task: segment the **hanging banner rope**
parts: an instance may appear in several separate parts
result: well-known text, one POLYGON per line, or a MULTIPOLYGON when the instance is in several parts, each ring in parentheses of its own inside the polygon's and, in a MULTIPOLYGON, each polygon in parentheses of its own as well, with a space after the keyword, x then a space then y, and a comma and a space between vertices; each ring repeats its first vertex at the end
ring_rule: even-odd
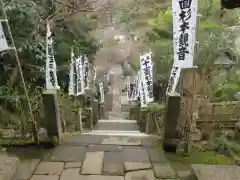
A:
POLYGON ((46 72, 45 70, 46 78, 45 76, 46 82, 46 89, 49 90, 54 90, 59 89, 57 77, 56 68, 56 64, 54 56, 53 45, 52 35, 50 29, 49 23, 47 21, 47 27, 46 44, 46 72))
POLYGON ((76 59, 75 63, 76 69, 76 74, 77 78, 75 79, 77 79, 76 86, 77 91, 76 94, 78 96, 84 94, 84 82, 83 67, 83 60, 81 55, 80 57, 76 59))
POLYGON ((152 52, 149 52, 142 55, 140 55, 140 71, 142 84, 144 91, 145 94, 144 95, 146 99, 146 102, 147 104, 154 101, 153 94, 153 65, 151 57, 152 52))
POLYGON ((71 60, 69 68, 69 88, 68 86, 69 95, 73 95, 77 94, 75 93, 75 89, 74 86, 75 88, 74 77, 75 73, 74 71, 75 63, 73 50, 71 50, 71 60))

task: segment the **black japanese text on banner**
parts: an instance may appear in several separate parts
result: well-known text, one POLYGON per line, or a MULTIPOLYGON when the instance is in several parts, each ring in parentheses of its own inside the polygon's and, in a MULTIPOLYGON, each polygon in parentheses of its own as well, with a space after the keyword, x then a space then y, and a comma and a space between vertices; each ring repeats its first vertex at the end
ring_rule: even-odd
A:
POLYGON ((75 89, 76 83, 74 83, 74 69, 75 63, 73 51, 71 51, 71 60, 69 68, 69 88, 68 86, 69 95, 75 95, 76 93, 75 94, 75 89))
POLYGON ((193 59, 196 40, 195 37, 196 30, 197 14, 197 0, 172 0, 173 26, 173 37, 174 59, 174 66, 176 66, 182 68, 188 68, 193 66, 193 59))
POLYGON ((89 89, 89 73, 88 75, 89 71, 89 63, 88 58, 85 54, 83 60, 83 67, 84 81, 84 87, 85 89, 89 89))
POLYGON ((77 82, 76 81, 77 89, 76 87, 77 91, 76 95, 78 96, 84 94, 84 78, 83 71, 82 56, 80 56, 80 57, 76 59, 76 68, 77 82))
POLYGON ((143 83, 142 76, 140 73, 139 89, 140 97, 141 107, 143 108, 147 106, 147 102, 145 90, 143 83))
POLYGON ((151 52, 150 52, 142 55, 140 55, 140 68, 141 78, 143 85, 144 93, 145 91, 146 101, 148 103, 153 102, 154 98, 153 97, 153 76, 152 72, 153 68, 152 65, 151 52))
POLYGON ((137 101, 139 96, 138 86, 139 80, 139 71, 137 75, 135 78, 133 85, 133 90, 131 96, 131 101, 137 101))
POLYGON ((171 72, 169 80, 168 85, 166 92, 167 93, 172 93, 176 91, 176 89, 180 76, 181 72, 181 68, 174 66, 173 65, 171 72))
POLYGON ((182 67, 183 68, 189 68, 193 67, 193 61, 195 45, 196 41, 195 36, 196 31, 197 11, 197 0, 172 0, 173 28, 173 40, 174 56, 174 60, 173 67, 172 67, 170 75, 167 89, 166 93, 168 93, 175 92, 180 76, 182 67))
POLYGON ((100 103, 104 103, 104 93, 103 82, 101 82, 99 83, 100 97, 100 103))
POLYGON ((47 22, 47 27, 46 44, 46 73, 46 89, 49 90, 54 90, 59 89, 57 77, 56 68, 56 64, 54 56, 53 46, 53 42, 51 33, 49 24, 47 22))

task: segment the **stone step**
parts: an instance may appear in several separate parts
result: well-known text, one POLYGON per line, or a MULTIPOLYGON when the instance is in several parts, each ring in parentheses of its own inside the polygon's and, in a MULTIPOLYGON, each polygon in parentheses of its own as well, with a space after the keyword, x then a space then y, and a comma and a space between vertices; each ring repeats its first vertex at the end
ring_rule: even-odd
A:
POLYGON ((19 168, 20 164, 20 160, 16 157, 12 157, 12 156, 10 157, 6 154, 5 153, 1 153, 0 156, 0 180, 15 180, 18 168, 19 168))
POLYGON ((109 130, 92 130, 92 131, 84 133, 84 134, 91 135, 95 135, 110 136, 120 136, 135 137, 146 137, 150 136, 150 135, 143 133, 142 133, 139 131, 115 131, 111 130, 113 131, 109 130))
POLYGON ((119 131, 137 131, 139 130, 138 123, 137 125, 136 121, 126 120, 101 120, 95 125, 94 130, 102 130, 119 131))
POLYGON ((132 120, 118 119, 112 119, 110 120, 99 120, 98 123, 117 123, 115 122, 120 123, 129 123, 136 124, 136 120, 132 120))

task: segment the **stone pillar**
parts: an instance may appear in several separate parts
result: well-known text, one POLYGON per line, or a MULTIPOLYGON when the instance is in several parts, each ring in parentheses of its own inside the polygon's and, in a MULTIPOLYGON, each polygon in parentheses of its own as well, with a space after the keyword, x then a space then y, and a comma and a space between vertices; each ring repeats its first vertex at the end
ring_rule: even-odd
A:
POLYGON ((44 91, 42 97, 43 97, 44 111, 44 122, 47 132, 48 137, 51 139, 55 139, 56 136, 59 140, 61 137, 62 129, 61 124, 60 113, 60 109, 58 100, 57 91, 44 91))
POLYGON ((93 100, 92 103, 92 112, 93 110, 92 114, 93 124, 96 124, 98 121, 98 100, 93 100))
POLYGON ((152 113, 148 113, 147 117, 146 121, 147 119, 146 126, 146 133, 149 134, 154 132, 154 122, 155 124, 154 119, 154 114, 152 113))
POLYGON ((77 115, 76 128, 74 128, 78 131, 80 131, 80 133, 83 133, 82 122, 82 108, 78 108, 77 115))
POLYGON ((140 124, 140 103, 138 102, 136 106, 136 119, 138 124, 140 124))
POLYGON ((93 117, 92 112, 92 108, 86 108, 86 109, 88 113, 88 118, 86 124, 88 129, 89 128, 91 131, 93 128, 93 120, 92 115, 93 117))
POLYGON ((179 93, 171 93, 167 95, 167 101, 166 106, 164 119, 164 123, 165 125, 164 130, 163 147, 164 151, 169 152, 176 152, 176 150, 177 146, 180 141, 180 140, 177 129, 178 121, 180 113, 180 103, 181 97, 179 93))
POLYGON ((99 119, 104 119, 105 117, 104 107, 104 103, 100 103, 99 110, 99 119))
POLYGON ((145 132, 146 128, 145 130, 146 126, 146 121, 145 117, 144 119, 142 118, 146 116, 146 108, 140 108, 140 119, 139 124, 140 130, 141 132, 145 132))
POLYGON ((107 92, 109 93, 106 93, 104 97, 105 97, 105 111, 112 111, 113 109, 113 96, 112 92, 107 92))

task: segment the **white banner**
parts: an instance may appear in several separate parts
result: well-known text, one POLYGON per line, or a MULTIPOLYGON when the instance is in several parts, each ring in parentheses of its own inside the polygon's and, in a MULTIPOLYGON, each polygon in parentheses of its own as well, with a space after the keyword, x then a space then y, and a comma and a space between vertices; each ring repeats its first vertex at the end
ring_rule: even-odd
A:
POLYGON ((140 74, 139 71, 134 81, 133 87, 132 98, 131 97, 132 101, 134 101, 138 100, 139 94, 139 89, 138 85, 140 80, 140 74))
POLYGON ((126 76, 126 91, 127 101, 130 101, 131 99, 130 92, 131 94, 130 85, 130 76, 126 76))
POLYGON ((134 100, 136 96, 136 89, 137 79, 136 77, 132 86, 131 97, 130 96, 130 101, 134 101, 134 100))
POLYGON ((47 27, 46 44, 46 72, 45 70, 46 78, 46 89, 49 90, 54 90, 59 89, 57 77, 56 68, 56 64, 54 56, 53 46, 53 42, 51 33, 50 28, 48 23, 47 22, 47 27))
POLYGON ((69 88, 68 86, 69 95, 75 95, 75 89, 76 83, 75 85, 74 78, 75 77, 74 74, 75 76, 74 69, 75 63, 73 51, 71 51, 71 60, 69 70, 69 88))
POLYGON ((140 79, 138 87, 139 85, 139 91, 140 97, 141 107, 143 108, 147 106, 147 102, 145 90, 142 79, 142 75, 140 73, 140 79))
POLYGON ((8 46, 4 31, 3 32, 2 21, 0 24, 0 51, 8 50, 9 48, 9 46, 8 46))
POLYGON ((84 94, 84 80, 83 69, 83 65, 82 56, 78 57, 80 58, 77 58, 75 62, 76 67, 77 83, 76 81, 77 86, 77 88, 76 86, 77 91, 76 95, 78 96, 84 94))
POLYGON ((167 93, 172 93, 176 91, 176 89, 180 76, 181 72, 181 68, 179 67, 173 66, 171 70, 170 78, 169 79, 168 86, 166 92, 167 93))
POLYGON ((100 103, 104 103, 104 93, 103 82, 101 82, 99 83, 100 97, 100 103))
POLYGON ((147 104, 154 101, 153 94, 153 65, 151 57, 151 52, 150 52, 142 55, 140 55, 140 68, 141 78, 145 95, 147 104))
POLYGON ((93 80, 95 83, 97 71, 96 67, 93 67, 93 80))
POLYGON ((84 81, 84 87, 85 89, 89 89, 89 63, 88 59, 86 55, 84 55, 83 63, 83 67, 84 81))
POLYGON ((197 0, 172 0, 173 25, 173 37, 174 59, 174 66, 176 66, 182 68, 188 68, 193 66, 193 62, 194 50, 196 41, 195 34, 196 30, 197 14, 197 0))

